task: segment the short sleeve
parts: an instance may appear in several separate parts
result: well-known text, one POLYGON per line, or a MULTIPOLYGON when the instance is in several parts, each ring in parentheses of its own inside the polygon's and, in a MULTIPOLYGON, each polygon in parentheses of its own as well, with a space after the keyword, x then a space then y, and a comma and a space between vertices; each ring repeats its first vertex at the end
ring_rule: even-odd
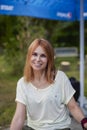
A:
POLYGON ((71 81, 70 83, 69 79, 65 73, 63 75, 63 81, 62 92, 63 102, 64 104, 68 104, 68 103, 75 93, 75 91, 71 84, 71 81))
POLYGON ((23 79, 22 79, 18 81, 17 84, 16 93, 16 97, 15 101, 18 102, 20 102, 24 104, 25 106, 26 104, 26 98, 24 86, 23 79))

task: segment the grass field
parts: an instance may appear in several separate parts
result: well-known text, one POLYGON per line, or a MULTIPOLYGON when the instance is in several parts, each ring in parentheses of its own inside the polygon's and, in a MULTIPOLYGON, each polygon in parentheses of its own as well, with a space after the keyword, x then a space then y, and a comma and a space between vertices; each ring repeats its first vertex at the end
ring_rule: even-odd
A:
MULTIPOLYGON (((11 120, 13 116, 13 114, 15 110, 15 97, 16 85, 17 81, 20 77, 17 75, 13 76, 11 73, 11 66, 8 66, 8 63, 7 65, 3 57, 4 56, 0 56, 0 127, 4 126, 5 127, 10 124, 11 120)), ((61 67, 61 63, 62 61, 66 61, 70 62, 70 65, 67 71, 67 69, 62 70, 70 77, 75 77, 78 81, 79 79, 79 59, 75 57, 71 57, 69 58, 58 58, 55 60, 55 64, 57 69, 64 69, 61 67)), ((85 80, 84 87, 85 85, 84 91, 85 89, 84 95, 87 96, 87 79, 86 81, 87 77, 87 66, 85 61, 85 80)))
POLYGON ((15 108, 15 100, 14 102, 15 98, 15 95, 16 83, 19 77, 17 75, 13 76, 11 74, 11 66, 8 66, 8 63, 7 65, 3 57, 4 56, 0 56, 0 127, 5 126, 7 126, 10 122, 12 118, 15 108))

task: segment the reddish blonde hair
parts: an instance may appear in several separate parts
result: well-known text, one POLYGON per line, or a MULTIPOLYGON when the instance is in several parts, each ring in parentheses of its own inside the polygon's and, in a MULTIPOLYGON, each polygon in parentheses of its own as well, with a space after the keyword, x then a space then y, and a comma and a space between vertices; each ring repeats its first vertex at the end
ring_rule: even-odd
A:
POLYGON ((26 63, 24 69, 24 76, 26 81, 28 82, 34 79, 34 75, 33 70, 30 64, 30 59, 32 55, 32 54, 37 47, 40 46, 43 48, 47 56, 47 60, 48 60, 47 66, 45 72, 47 81, 50 83, 51 83, 55 80, 54 79, 53 80, 55 71, 54 62, 54 50, 51 45, 47 40, 43 39, 35 39, 31 44, 28 49, 27 57, 26 58, 26 63))

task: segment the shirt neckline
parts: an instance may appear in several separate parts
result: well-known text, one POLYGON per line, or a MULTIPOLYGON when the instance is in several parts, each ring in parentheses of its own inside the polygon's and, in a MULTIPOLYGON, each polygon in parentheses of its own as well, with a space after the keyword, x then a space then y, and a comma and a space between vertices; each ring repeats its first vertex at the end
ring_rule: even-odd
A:
POLYGON ((34 84, 30 82, 31 87, 38 91, 45 91, 51 88, 53 84, 53 83, 44 88, 37 88, 34 84))

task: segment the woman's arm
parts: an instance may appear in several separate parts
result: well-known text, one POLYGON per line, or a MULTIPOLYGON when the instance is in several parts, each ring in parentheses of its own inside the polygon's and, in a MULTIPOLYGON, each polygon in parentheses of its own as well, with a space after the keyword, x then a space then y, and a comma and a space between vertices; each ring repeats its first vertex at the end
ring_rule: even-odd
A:
MULTIPOLYGON (((67 105, 68 108, 74 118, 80 123, 81 123, 81 121, 84 117, 85 119, 85 117, 82 111, 73 97, 72 97, 68 104, 67 105)), ((87 123, 84 124, 85 128, 87 128, 87 123)))
POLYGON ((26 107, 24 104, 17 102, 16 110, 13 118, 11 123, 10 130, 22 130, 22 128, 24 124, 25 119, 26 107))

